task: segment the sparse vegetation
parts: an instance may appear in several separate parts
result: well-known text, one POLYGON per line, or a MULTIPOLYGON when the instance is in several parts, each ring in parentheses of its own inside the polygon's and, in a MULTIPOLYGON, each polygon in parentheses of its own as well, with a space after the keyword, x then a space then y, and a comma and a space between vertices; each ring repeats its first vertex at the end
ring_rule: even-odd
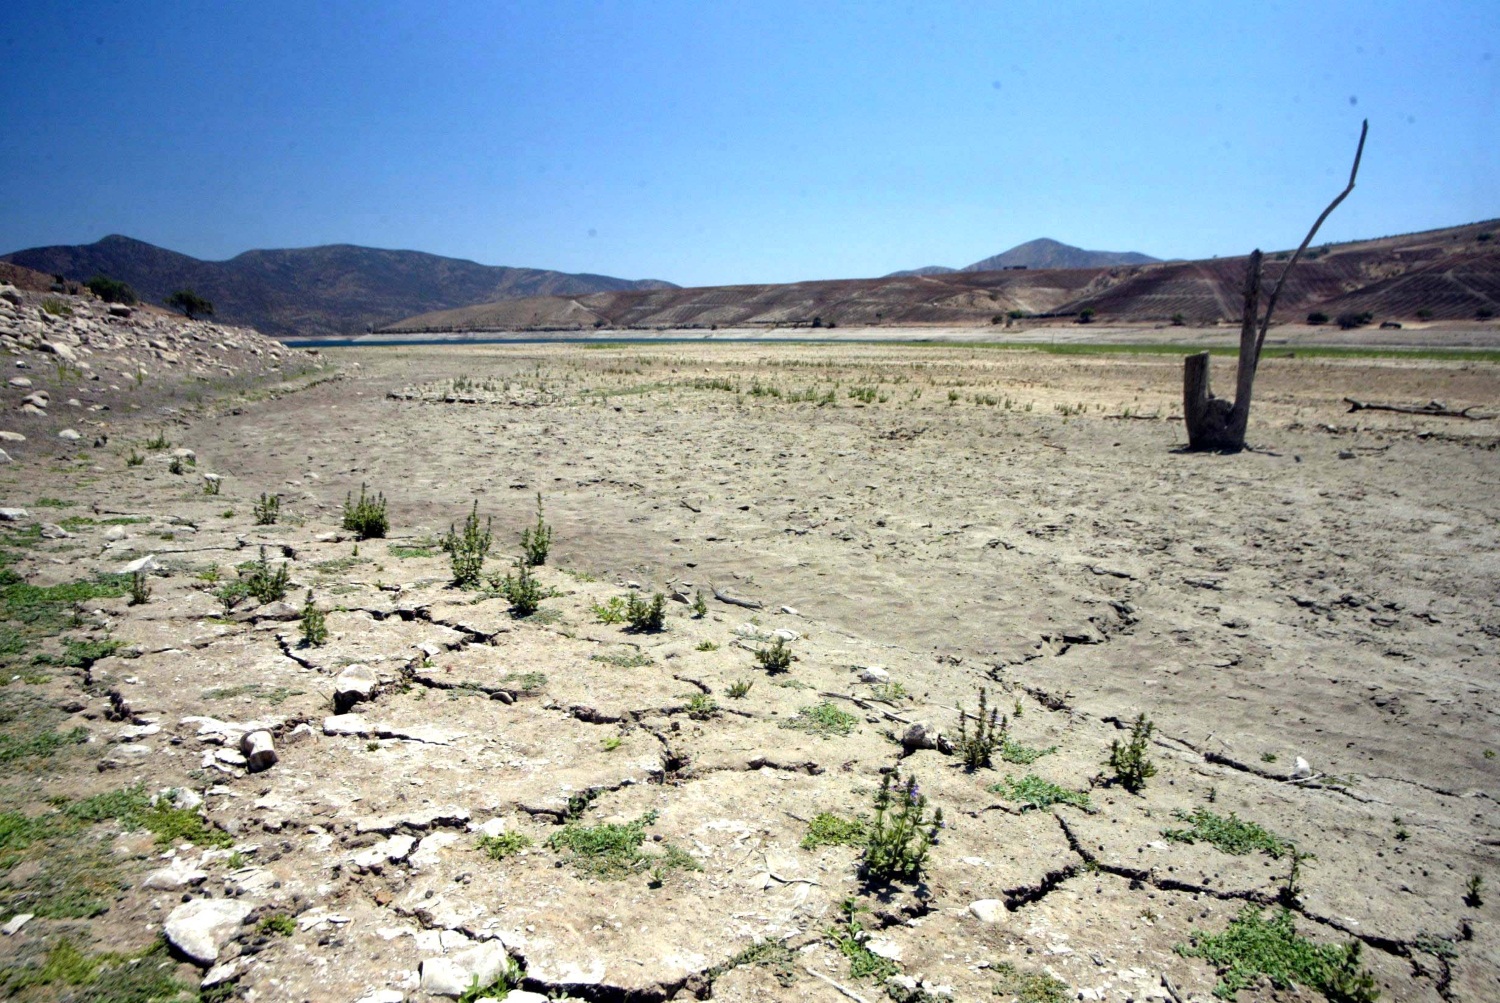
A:
POLYGON ((849 960, 850 976, 857 979, 872 978, 883 980, 899 973, 899 969, 894 962, 870 950, 866 943, 868 934, 858 917, 859 913, 867 911, 855 898, 847 897, 841 904, 841 923, 827 928, 825 934, 833 946, 849 960))
POLYGON ((877 881, 916 878, 922 870, 928 853, 943 825, 942 808, 927 815, 928 799, 921 793, 914 776, 908 776, 904 783, 897 768, 882 776, 882 784, 874 800, 875 814, 861 862, 861 871, 867 878, 877 881))
POLYGON ((286 597, 289 584, 289 570, 285 561, 279 563, 273 568, 268 558, 266 548, 262 545, 259 549, 259 557, 250 569, 248 575, 241 579, 245 592, 263 603, 279 601, 286 597))
POLYGON ((101 274, 97 274, 86 281, 85 285, 101 300, 108 303, 118 303, 126 305, 136 305, 139 301, 136 291, 127 283, 109 278, 101 274))
POLYGON ((772 675, 789 671, 793 657, 790 649, 782 637, 776 636, 770 644, 762 647, 754 652, 755 658, 760 667, 772 675))
POLYGON ((1321 311, 1312 311, 1307 315, 1306 320, 1309 325, 1315 326, 1324 324, 1328 322, 1329 318, 1327 314, 1321 311))
POLYGON ((1147 757, 1146 752, 1154 726, 1142 711, 1132 727, 1129 740, 1123 744, 1116 738, 1112 743, 1107 765, 1113 773, 1112 782, 1119 784, 1132 793, 1138 793, 1144 788, 1146 780, 1156 774, 1156 767, 1147 757))
POLYGON ((599 878, 616 879, 651 870, 659 875, 674 869, 701 870, 701 866, 687 853, 667 842, 653 843, 654 853, 648 854, 641 852, 645 839, 645 829, 658 819, 657 813, 652 811, 630 823, 607 823, 591 826, 570 822, 546 841, 547 848, 566 854, 567 860, 581 873, 599 878))
POLYGON ((513 573, 509 573, 502 579, 492 575, 489 583, 493 590, 510 602, 513 614, 517 616, 528 616, 537 612, 544 597, 544 591, 535 576, 531 574, 530 567, 523 558, 517 558, 514 566, 513 573))
POLYGON ((736 680, 726 689, 726 695, 732 699, 741 699, 748 695, 754 683, 747 680, 736 680))
POLYGON ((1222 934, 1193 933, 1190 945, 1177 945, 1180 956, 1204 959, 1216 968, 1220 977, 1213 993, 1221 998, 1231 1000, 1264 976, 1276 989, 1287 990, 1299 985, 1314 989, 1335 1003, 1371 1003, 1379 997, 1373 976, 1361 966, 1362 944, 1356 939, 1343 944, 1317 945, 1296 932, 1291 911, 1280 908, 1267 920, 1260 908, 1247 905, 1222 934))
POLYGON ((626 597, 624 613, 629 625, 628 629, 638 632, 650 633, 659 632, 664 629, 665 606, 665 596, 659 592, 655 593, 652 599, 648 602, 641 597, 640 593, 633 591, 626 597))
POLYGON ((526 563, 531 567, 545 565, 553 539, 553 530, 544 522, 542 495, 537 492, 537 503, 536 522, 534 526, 523 530, 521 540, 521 546, 526 563))
POLYGON ((133 606, 145 604, 149 601, 152 591, 147 572, 139 570, 132 573, 130 584, 130 595, 129 604, 133 606))
POLYGON ((1092 812, 1092 805, 1087 793, 1062 787, 1033 774, 1029 774, 1019 779, 1015 779, 1008 775, 1001 781, 986 788, 1007 800, 1020 803, 1024 809, 1047 809, 1056 804, 1065 804, 1092 812))
POLYGON ((605 603, 591 605, 590 610, 600 624, 613 625, 624 623, 626 619, 626 606, 624 597, 616 596, 608 599, 605 603))
POLYGON ((1000 997, 1005 1003, 1071 1003, 1075 996, 1071 986, 1045 972, 1037 971, 1023 972, 1012 963, 1001 962, 991 967, 998 980, 993 994, 1000 997))
POLYGON ((252 503, 253 511, 256 525, 273 525, 277 523, 280 513, 280 495, 262 492, 259 499, 252 503))
POLYGON ((325 645, 329 639, 329 631, 326 624, 326 615, 314 604, 312 591, 309 589, 306 594, 300 620, 300 628, 301 642, 304 647, 325 645))
POLYGON ((492 543, 491 520, 487 517, 484 528, 481 530, 477 512, 477 500, 475 500, 465 523, 462 534, 457 533, 452 523, 440 543, 440 548, 449 555, 455 585, 461 588, 476 588, 481 582, 484 561, 488 555, 492 543))
POLYGON ((815 815, 808 825, 808 829, 800 844, 803 849, 812 850, 821 846, 834 845, 862 846, 867 842, 869 835, 867 822, 857 819, 847 819, 831 813, 824 812, 815 815))
POLYGON ((977 713, 972 719, 961 706, 959 712, 959 735, 955 747, 966 768, 970 770, 991 766, 994 753, 1004 745, 1008 730, 1008 720, 1001 718, 998 708, 988 708, 986 689, 980 688, 977 713))
POLYGON ((55 297, 47 297, 42 300, 40 306, 42 311, 52 316, 70 317, 74 314, 72 308, 64 301, 55 297))
POLYGON ((1191 823, 1191 827, 1184 829, 1164 829, 1161 833, 1166 840, 1191 844, 1201 841, 1210 843, 1222 852, 1234 855, 1244 855, 1258 850, 1273 858, 1279 858, 1291 849, 1291 843, 1254 823, 1242 821, 1232 812, 1226 819, 1203 808, 1188 814, 1179 809, 1172 813, 1178 820, 1191 823))
POLYGON ((164 305, 180 312, 190 319, 200 316, 211 316, 214 312, 213 304, 188 288, 183 288, 174 292, 164 300, 164 305))
POLYGON ((835 735, 846 736, 852 733, 858 722, 855 716, 841 710, 828 700, 815 705, 802 707, 796 716, 780 725, 782 729, 800 730, 826 739, 835 735))
POLYGON ((497 835, 479 837, 478 846, 492 860, 501 861, 532 845, 532 840, 523 833, 508 830, 497 835))
POLYGON ((711 719, 719 713, 719 708, 717 702, 711 695, 700 692, 692 695, 685 706, 688 716, 693 719, 702 721, 711 719))
POLYGON ((1357 328, 1367 325, 1373 321, 1373 314, 1369 312, 1351 312, 1338 313, 1335 321, 1341 329, 1346 330, 1357 328))
POLYGON ((1481 875, 1475 874, 1470 876, 1465 886, 1465 894, 1463 900, 1466 905, 1472 908, 1478 908, 1483 904, 1482 893, 1483 880, 1481 875))
POLYGON ((275 913, 261 919, 257 929, 263 933, 269 933, 288 937, 293 935, 298 927, 294 918, 284 913, 275 913))
POLYGON ((384 538, 388 530, 387 504, 383 494, 371 495, 367 493, 367 486, 362 482, 360 495, 357 501, 352 498, 352 492, 347 494, 343 509, 342 528, 355 533, 358 539, 384 538))

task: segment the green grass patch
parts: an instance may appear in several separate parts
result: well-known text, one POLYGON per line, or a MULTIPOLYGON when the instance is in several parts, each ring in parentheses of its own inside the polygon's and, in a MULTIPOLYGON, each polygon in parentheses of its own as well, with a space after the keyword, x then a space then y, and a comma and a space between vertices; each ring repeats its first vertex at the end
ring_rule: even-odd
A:
POLYGON ((508 831, 492 836, 481 836, 477 846, 493 860, 500 861, 532 845, 532 840, 524 834, 512 831, 508 831))
POLYGON ((649 871, 660 873, 674 869, 701 870, 701 866, 687 853, 669 843, 653 843, 656 852, 649 854, 641 852, 646 839, 645 829, 656 821, 658 814, 654 810, 629 823, 604 823, 589 827, 573 821, 547 840, 547 847, 566 854, 569 862, 582 874, 604 878, 615 879, 649 871))
POLYGON ((1336 1003, 1372 1003, 1378 996, 1373 976, 1360 965, 1362 946, 1356 939, 1343 944, 1316 944, 1296 932, 1291 912, 1280 908, 1267 920, 1261 909, 1248 905, 1221 934, 1193 933, 1191 945, 1177 945, 1176 950, 1181 956, 1202 959, 1215 967, 1220 977, 1213 994, 1223 999, 1235 1000, 1238 992, 1255 984, 1262 977, 1268 978, 1277 989, 1286 990, 1301 985, 1315 990, 1336 1003))
POLYGON ((387 548, 389 554, 393 557, 400 559, 428 558, 435 556, 436 551, 427 547, 390 544, 387 548))
POLYGON ((47 497, 40 497, 33 503, 34 507, 43 508, 69 508, 77 505, 77 501, 47 497))
POLYGON ((867 842, 869 834, 868 826, 863 820, 849 819, 827 812, 814 816, 800 844, 803 849, 811 850, 821 846, 832 845, 862 846, 867 842))
POLYGON ((251 683, 233 686, 212 688, 201 692, 202 700, 211 702, 249 696, 262 700, 274 706, 281 704, 289 697, 303 695, 305 691, 282 686, 269 687, 259 683, 251 683))
POLYGON ((1226 818, 1201 808, 1191 814, 1178 809, 1172 815, 1179 820, 1192 823, 1190 828, 1161 830, 1161 836, 1170 841, 1193 844, 1199 841, 1208 842, 1225 854, 1243 855, 1257 851, 1278 859, 1291 850, 1291 843, 1254 823, 1240 820, 1233 812, 1226 818))
POLYGON ((181 999, 191 988, 175 979, 176 963, 167 952, 164 941, 159 939, 140 952, 130 955, 108 952, 94 954, 86 953, 65 937, 54 942, 45 955, 0 969, 0 996, 25 1003, 63 999, 101 1003, 159 1003, 181 999))
POLYGON ((1067 984, 1044 972, 1036 971, 1022 971, 1010 962, 1002 962, 993 966, 992 971, 998 978, 994 991, 995 995, 1014 1003, 1070 1003, 1075 997, 1074 991, 1067 984))
POLYGON ((852 733, 858 723, 858 718, 854 715, 841 710, 830 701, 824 701, 818 704, 802 707, 796 716, 780 725, 782 729, 800 730, 826 739, 835 735, 846 736, 852 733))
POLYGON ((1020 803, 1025 808, 1047 809, 1056 804, 1065 804, 1091 811, 1092 807, 1088 794, 1059 786, 1033 774, 1016 779, 1008 775, 1001 781, 986 788, 1007 800, 1020 803))
POLYGON ((1000 757, 1003 761, 1018 765, 1029 765, 1042 757, 1056 752, 1058 747, 1052 746, 1041 748, 1025 746, 1006 738, 1000 748, 1000 757))
POLYGON ((595 654, 589 657, 592 661, 596 661, 622 668, 634 668, 648 666, 654 664, 654 659, 640 651, 632 650, 627 652, 619 652, 603 654, 595 654))
POLYGON ((712 967, 705 974, 710 984, 732 970, 741 967, 757 967, 767 969, 783 989, 789 987, 797 981, 798 975, 794 953, 782 942, 768 940, 756 942, 727 959, 723 964, 712 967))

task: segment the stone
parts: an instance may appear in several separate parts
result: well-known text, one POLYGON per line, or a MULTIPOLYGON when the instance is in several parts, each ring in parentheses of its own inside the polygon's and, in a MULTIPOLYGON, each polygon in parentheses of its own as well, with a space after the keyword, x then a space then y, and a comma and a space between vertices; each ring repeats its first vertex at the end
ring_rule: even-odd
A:
POLYGON ((934 749, 945 753, 952 752, 951 742, 941 732, 922 722, 916 722, 909 726, 902 737, 902 745, 909 753, 921 749, 934 749))
POLYGON ((21 442, 26 441, 26 435, 11 431, 0 430, 0 441, 13 442, 21 442))
POLYGON ((1301 780, 1312 778, 1314 774, 1313 769, 1305 758, 1298 756, 1295 760, 1294 768, 1291 775, 1292 779, 1301 780))
POLYGON ((41 536, 46 539, 64 539, 68 538, 72 535, 59 525, 51 523, 41 523, 41 536))
POLYGON ((343 714, 356 703, 373 699, 379 680, 374 670, 362 664, 351 664, 335 679, 334 705, 336 710, 343 714))
POLYGON ((127 531, 123 525, 113 525, 104 532, 103 538, 107 541, 111 542, 123 540, 127 537, 127 531))
POLYGON ((44 391, 39 391, 22 398, 22 403, 45 410, 48 406, 50 402, 50 395, 44 391))
POLYGON ((970 903, 969 910, 976 918, 985 923, 995 923, 1005 916, 1006 911, 1003 901, 995 899, 982 899, 970 903))
POLYGON ((412 870, 422 870, 436 867, 443 859, 443 851, 461 841, 461 837, 456 832, 442 831, 425 836, 411 853, 407 861, 412 870))
POLYGON ((19 913, 6 922, 0 930, 5 936, 11 936, 19 932, 21 928, 33 918, 35 914, 29 913, 19 913))
POLYGON ((139 573, 151 574, 161 569, 154 555, 148 555, 122 566, 121 573, 133 575, 139 573))
POLYGON ((370 733, 370 727, 362 715, 350 713, 330 716, 325 718, 323 724, 324 735, 334 736, 360 737, 370 733))
POLYGON ((12 457, 2 449, 0 449, 0 464, 6 464, 14 462, 12 457))
POLYGON ((203 883, 208 877, 206 872, 190 866, 183 861, 174 861, 170 866, 151 871, 142 882, 142 887, 154 890, 173 891, 203 883))
POLYGON ((484 986, 496 980, 509 965, 509 955, 503 943, 495 939, 449 956, 425 959, 421 964, 420 989, 434 995, 459 997, 477 980, 479 985, 484 986))
POLYGON ((407 835, 394 835, 356 854, 350 862, 358 872, 379 871, 387 862, 398 862, 406 859, 411 853, 417 841, 414 837, 407 835))
POLYGON ((279 760, 270 731, 256 730, 245 734, 241 739, 240 748, 250 772, 259 772, 268 769, 279 760))
POLYGON ((212 966, 217 960, 220 952, 240 929, 244 919, 254 907, 250 902, 237 899, 199 899, 174 907, 163 926, 163 932, 170 945, 186 958, 204 968, 212 966))
POLYGON ((10 378, 8 382, 11 387, 22 389, 28 389, 32 387, 32 382, 29 378, 23 377, 10 378))
POLYGON ((517 989, 508 993, 505 999, 508 1003, 549 1003, 549 999, 542 994, 530 991, 517 989))
POLYGON ((404 1003, 405 997, 403 991, 392 989, 385 989, 371 992, 358 999, 355 1003, 404 1003))
POLYGON ((0 521, 14 522, 24 520, 29 518, 29 514, 26 509, 14 508, 0 508, 0 521))
POLYGON ((232 981, 239 977, 242 969, 249 959, 238 957, 214 966, 203 976, 199 986, 200 992, 221 984, 232 981))
POLYGON ((860 671, 858 678, 861 682, 876 684, 888 682, 889 678, 889 672, 883 668, 877 667, 866 667, 860 671))
POLYGON ((174 458, 186 461, 196 462, 196 453, 191 449, 183 448, 173 449, 170 455, 174 458))
POLYGON ((903 953, 901 946, 890 940, 878 939, 868 939, 865 945, 870 952, 896 962, 901 961, 903 953))

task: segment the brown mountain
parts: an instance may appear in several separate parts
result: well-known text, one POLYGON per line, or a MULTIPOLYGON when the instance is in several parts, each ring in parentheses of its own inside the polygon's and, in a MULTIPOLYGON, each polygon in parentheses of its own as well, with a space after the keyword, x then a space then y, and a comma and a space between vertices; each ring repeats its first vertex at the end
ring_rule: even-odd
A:
POLYGON ((1094 268, 1126 264, 1146 264, 1160 260, 1137 252, 1089 251, 1046 238, 1039 238, 1016 246, 1006 251, 959 269, 936 265, 894 272, 884 277, 893 278, 950 274, 956 271, 975 272, 1021 268, 1034 269, 1094 268))
POLYGON ((300 337, 357 333, 418 312, 446 309, 510 298, 544 295, 568 295, 671 286, 654 280, 634 281, 607 276, 494 266, 418 252, 335 245, 296 249, 248 251, 226 261, 204 261, 123 236, 111 235, 93 244, 34 248, 0 256, 0 260, 79 282, 99 273, 130 284, 145 301, 159 303, 177 289, 188 287, 214 304, 216 320, 250 326, 270 335, 300 337))
MULTIPOLYGON (((592 328, 702 328, 734 326, 985 324, 1014 310, 1033 316, 1072 317, 1089 308, 1098 322, 1163 323, 1179 315, 1190 325, 1237 320, 1245 258, 1182 261, 1086 268, 970 271, 786 284, 636 290, 577 296, 520 299, 412 316, 384 330, 584 330, 592 328)), ((1343 312, 1370 312, 1377 321, 1391 319, 1471 320, 1486 310, 1500 315, 1500 248, 1490 234, 1500 229, 1500 220, 1425 232, 1314 248, 1293 273, 1277 307, 1278 321, 1301 321, 1314 309, 1334 317, 1343 312)), ((1268 253, 1267 274, 1272 282, 1290 252, 1268 253)))

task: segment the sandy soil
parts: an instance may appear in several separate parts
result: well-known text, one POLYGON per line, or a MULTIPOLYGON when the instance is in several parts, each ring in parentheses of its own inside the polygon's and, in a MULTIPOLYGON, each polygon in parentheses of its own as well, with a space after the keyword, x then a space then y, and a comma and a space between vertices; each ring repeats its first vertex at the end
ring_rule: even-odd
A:
MULTIPOLYGON (((102 622, 142 655, 96 662, 81 719, 104 735, 103 697, 178 736, 151 759, 126 757, 100 777, 209 789, 208 818, 260 853, 245 875, 209 859, 210 885, 305 917, 297 935, 238 955, 231 980, 247 999, 345 999, 386 987, 422 1000, 421 966, 494 938, 527 963, 528 987, 598 998, 842 999, 826 977, 874 1000, 883 987, 854 979, 820 934, 860 886, 851 847, 798 848, 814 813, 867 814, 881 771, 899 762, 950 819, 920 886, 866 891, 878 937, 905 972, 966 999, 990 998, 1000 963, 1055 974, 1084 999, 1208 998, 1214 969, 1174 952, 1195 931, 1219 932, 1246 905, 1276 902, 1288 861, 1164 840, 1176 812, 1238 813, 1312 852, 1291 900, 1299 927, 1319 943, 1358 939, 1385 998, 1485 1000, 1500 993, 1500 951, 1491 902, 1465 904, 1467 879, 1497 873, 1497 645, 1500 641, 1497 423, 1345 410, 1343 396, 1500 411, 1500 368, 1477 362, 1278 359, 1263 364, 1248 452, 1233 457, 1182 453, 1179 359, 1154 356, 1058 356, 955 346, 674 346, 363 349, 324 353, 349 375, 304 391, 178 419, 171 436, 224 478, 223 497, 205 498, 153 464, 129 470, 112 454, 74 491, 97 509, 191 522, 191 547, 133 537, 123 552, 81 532, 100 567, 157 548, 170 572, 144 607, 107 600, 102 622), (332 537, 346 493, 366 482, 386 495, 396 545, 427 546, 475 501, 509 554, 541 491, 557 539, 542 581, 559 592, 548 616, 515 622, 503 602, 446 588, 447 561, 332 537), (586 820, 626 821, 657 810, 656 832, 703 868, 668 875, 662 888, 579 876, 541 848, 574 792, 602 791, 586 820), (221 622, 197 572, 242 562, 262 540, 282 548, 297 583, 328 609, 333 644, 299 650, 293 624, 253 615, 221 622), (970 773, 933 748, 907 754, 891 739, 917 720, 950 734, 983 686, 1009 715, 1018 740, 1054 754, 970 773), (600 623, 590 610, 632 582, 648 591, 718 589, 763 603, 759 614, 714 600, 701 621, 673 603, 665 634, 640 637, 600 623), (196 716, 273 719, 283 760, 266 774, 200 765, 196 716), (1108 745, 1142 711, 1154 721, 1157 774, 1139 796, 1103 783, 1108 745), (383 690, 359 732, 324 734, 331 679, 353 661, 376 667, 383 690), (1027 772, 1090 794, 1092 807, 1028 811, 988 787, 1027 772), (793 687, 775 685, 751 660, 744 634, 784 627, 796 633, 793 687), (705 974, 757 939, 786 940, 804 973, 788 988, 759 966, 705 974), (825 740, 780 727, 817 694, 857 714, 853 735, 825 740), (536 840, 530 855, 494 864, 462 830, 493 819, 536 840), (283 494, 284 523, 256 529, 245 516, 262 490, 283 494), (351 861, 404 831, 422 842, 377 863, 351 861), (722 709, 706 721, 688 716, 686 698, 707 689, 722 709), (906 692, 876 691, 850 667, 876 665, 906 692), (249 682, 262 688, 216 708, 204 694, 249 682), (540 695, 507 683, 531 671, 548 678, 540 695), (598 659, 622 652, 652 659, 634 668, 598 659), (1003 903, 988 923, 970 905, 986 899, 1003 903), (725 696, 739 678, 756 680, 742 701, 725 696), (1315 777, 1291 782, 1299 756, 1315 777)), ((5 471, 7 498, 69 490, 70 473, 5 471)), ((145 892, 116 908, 117 922, 150 923, 176 902, 145 892)), ((1239 998, 1282 998, 1264 981, 1239 998)))

